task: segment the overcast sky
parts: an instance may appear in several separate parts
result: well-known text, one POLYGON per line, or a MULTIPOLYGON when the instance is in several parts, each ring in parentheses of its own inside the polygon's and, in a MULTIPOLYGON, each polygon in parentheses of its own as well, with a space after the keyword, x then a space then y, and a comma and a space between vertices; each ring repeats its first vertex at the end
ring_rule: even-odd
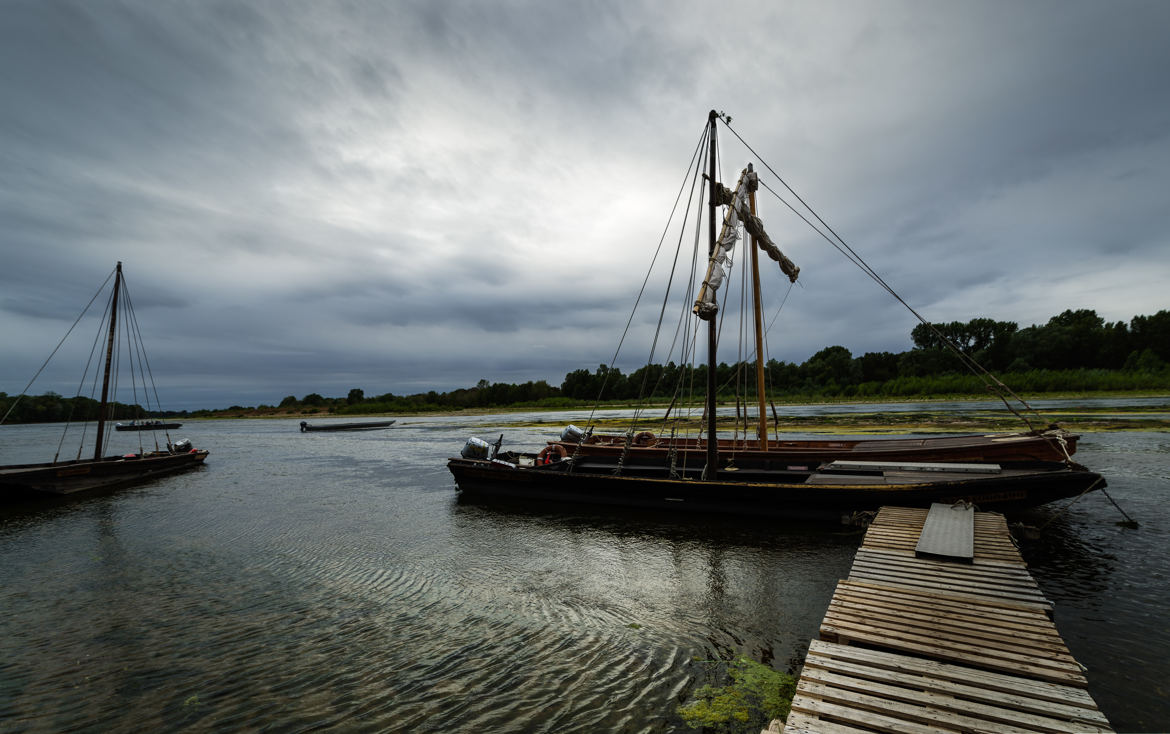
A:
MULTIPOLYGON (((726 111, 734 127, 915 309, 936 322, 988 317, 1031 325, 1069 308, 1092 308, 1111 322, 1170 308, 1170 2, 894 2, 381 2, 68 2, 4 0, 0 19, 0 391, 19 393, 118 259, 123 264, 164 408, 273 404, 286 395, 442 391, 489 382, 561 381, 566 372, 610 360, 710 109, 726 111)), ((769 337, 769 357, 799 362, 832 343, 861 353, 909 349, 914 317, 769 197, 759 210, 773 238, 803 270, 769 337)), ((81 357, 62 354, 30 391, 75 394, 81 357)), ((732 180, 750 154, 723 130, 723 176, 732 180)), ((627 372, 645 360, 648 346, 624 347, 619 365, 627 372)), ((786 291, 777 275, 766 280, 770 314, 786 291)))

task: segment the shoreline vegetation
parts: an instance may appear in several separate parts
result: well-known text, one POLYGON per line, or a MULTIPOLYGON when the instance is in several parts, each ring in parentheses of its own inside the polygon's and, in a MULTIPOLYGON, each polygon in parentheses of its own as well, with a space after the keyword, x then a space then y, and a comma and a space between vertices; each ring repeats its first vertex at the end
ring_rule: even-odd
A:
MULTIPOLYGON (((998 399, 984 394, 946 394, 871 398, 825 398, 821 396, 790 396, 770 402, 768 426, 771 433, 894 434, 921 433, 1007 432, 1026 430, 1024 423, 1004 407, 998 399), (900 404, 925 404, 922 410, 889 412, 878 410, 859 412, 833 412, 833 406, 900 404), (928 404, 978 401, 987 404, 963 409, 931 410, 928 404), (826 409, 814 415, 784 415, 784 408, 794 406, 826 409)), ((475 407, 419 407, 415 409, 371 412, 345 410, 344 406, 310 406, 300 405, 245 407, 158 414, 188 421, 212 421, 230 419, 275 420, 328 420, 360 418, 468 416, 518 414, 516 420, 492 421, 491 426, 538 427, 553 424, 530 414, 575 411, 641 410, 638 427, 653 429, 654 425, 663 423, 670 401, 611 400, 600 404, 562 399, 551 402, 475 407)), ((1020 395, 1030 403, 1045 400, 1150 399, 1166 402, 1145 406, 1063 406, 1057 409, 1038 409, 1041 418, 1025 413, 1032 425, 1040 430, 1053 422, 1067 429, 1086 433, 1100 431, 1170 431, 1170 389, 1125 391, 1055 392, 1020 395)), ((755 435, 756 406, 753 397, 739 415, 719 416, 719 430, 755 435)), ((701 427, 702 402, 676 403, 670 413, 684 416, 670 422, 678 431, 695 432, 701 427)), ((622 431, 635 424, 628 418, 598 417, 591 422, 599 431, 622 431)), ((719 401, 720 408, 735 408, 736 400, 719 401)))
MULTIPOLYGON (((1061 398, 1166 397, 1170 403, 1170 309, 1109 324, 1092 310, 1066 310, 1043 325, 1020 328, 1015 323, 979 318, 966 322, 919 324, 910 333, 914 348, 900 353, 872 352, 856 357, 843 346, 826 347, 801 364, 769 360, 763 366, 763 380, 772 405, 821 405, 869 403, 993 400, 998 409, 820 415, 813 417, 781 416, 769 408, 772 430, 816 430, 845 427, 861 432, 916 431, 1022 430, 1026 426, 999 402, 984 376, 961 372, 956 353, 996 374, 1016 394, 1029 401, 1061 398)), ((645 425, 661 419, 662 413, 701 410, 701 391, 707 380, 707 366, 646 363, 628 375, 608 365, 570 371, 558 387, 542 380, 516 384, 480 380, 474 387, 404 395, 384 394, 367 398, 362 388, 352 388, 344 398, 310 393, 301 398, 289 394, 276 404, 181 411, 145 411, 137 405, 112 404, 112 419, 313 418, 475 414, 580 410, 637 409, 647 410, 645 425)), ((9 414, 9 424, 95 420, 98 402, 85 396, 66 398, 52 392, 39 396, 10 396, 0 391, 0 415, 9 414)), ((1165 419, 1139 413, 1164 414, 1170 405, 1154 409, 1113 408, 1103 411, 1082 410, 1027 419, 1038 429, 1056 417, 1077 424, 1077 430, 1168 430, 1165 419)), ((753 359, 715 367, 718 403, 755 412, 757 367, 753 359)), ((735 419, 720 420, 725 428, 735 425, 735 419)))

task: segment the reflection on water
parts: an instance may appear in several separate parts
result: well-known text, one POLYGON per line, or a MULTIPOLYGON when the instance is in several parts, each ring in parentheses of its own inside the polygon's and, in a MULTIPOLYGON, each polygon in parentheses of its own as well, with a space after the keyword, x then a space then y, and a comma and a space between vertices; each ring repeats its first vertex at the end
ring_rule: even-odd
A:
POLYGON ((1170 564, 1170 531, 1166 503, 1170 495, 1170 437, 1162 433, 1088 434, 1076 457, 1108 477, 1108 494, 1141 525, 1136 531, 1117 524, 1125 518, 1104 496, 1096 493, 1062 510, 1061 506, 1038 508, 1020 519, 1045 530, 1039 540, 1023 544, 1023 554, 1044 593, 1055 605, 1055 622, 1076 658, 1089 669, 1090 690, 1118 731, 1163 731, 1170 728, 1170 702, 1164 682, 1170 672, 1170 630, 1164 622, 1164 610, 1170 598, 1170 584, 1166 571, 1170 564))
MULTIPOLYGON (((742 654, 786 669, 814 637, 837 579, 846 576, 859 536, 834 526, 460 504, 444 462, 472 432, 486 435, 515 416, 411 419, 384 433, 301 435, 295 421, 193 422, 178 432, 213 451, 206 469, 105 496, 0 510, 0 725, 19 731, 336 727, 365 731, 686 731, 673 711, 704 678, 701 660, 742 654)), ((1166 677, 1169 634, 1160 616, 1169 596, 1164 498, 1170 439, 1158 434, 1091 434, 1078 457, 1108 476, 1111 494, 1143 524, 1137 532, 1114 526, 1118 515, 1103 497, 1091 495, 1062 513, 1054 506, 1023 518, 1033 525, 1049 523, 1042 540, 1024 549, 1076 657, 1090 667, 1091 690, 1119 730, 1166 729, 1170 716, 1159 682, 1166 677)), ((54 434, 48 427, 0 427, 6 462, 13 445, 35 448, 54 434)), ((501 429, 510 445, 533 445, 573 419, 544 416, 550 428, 501 429)))

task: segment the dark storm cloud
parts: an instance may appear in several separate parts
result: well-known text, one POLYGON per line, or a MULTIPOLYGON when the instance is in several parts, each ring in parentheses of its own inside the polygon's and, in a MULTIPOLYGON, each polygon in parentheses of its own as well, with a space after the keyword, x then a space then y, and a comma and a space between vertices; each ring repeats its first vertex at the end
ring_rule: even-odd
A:
MULTIPOLYGON (((97 2, 9 2, 0 29, 0 333, 0 390, 18 392, 116 261, 122 259, 165 402, 176 408, 273 402, 288 394, 443 390, 490 381, 560 380, 570 369, 595 366, 612 355, 709 108, 727 109, 740 133, 914 306, 938 321, 988 316, 1031 324, 1070 308, 1094 308, 1111 321, 1160 310, 1169 269, 1164 193, 1170 186, 1170 91, 1165 74, 1170 7, 1163 3, 731 3, 713 15, 710 4, 581 3, 97 2)), ((860 352, 907 349, 914 318, 766 194, 760 204, 770 232, 803 270, 769 338, 770 357, 799 361, 832 343, 860 352)), ((623 370, 645 360, 661 296, 648 296, 621 356, 623 370)), ((720 143, 728 179, 750 155, 726 132, 720 143)), ((69 364, 37 386, 68 393, 69 364)), ((773 314, 787 288, 773 273, 766 309, 773 314)))

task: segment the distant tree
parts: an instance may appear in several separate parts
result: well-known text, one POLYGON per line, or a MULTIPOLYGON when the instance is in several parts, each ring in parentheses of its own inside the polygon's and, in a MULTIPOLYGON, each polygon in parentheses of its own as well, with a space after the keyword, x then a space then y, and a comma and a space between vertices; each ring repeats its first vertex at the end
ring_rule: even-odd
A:
POLYGON ((959 369, 960 365, 953 353, 940 349, 914 349, 900 354, 898 360, 898 377, 925 377, 959 369))
POLYGON ((923 349, 945 349, 948 342, 970 355, 1006 347, 1011 335, 1019 329, 1015 322, 997 321, 987 318, 977 318, 967 322, 956 322, 930 324, 920 323, 911 330, 911 338, 916 348, 923 349))
POLYGON ((601 400, 623 399, 632 397, 631 389, 627 377, 616 367, 611 368, 600 364, 596 373, 599 386, 602 391, 601 400))
POLYGON ((801 375, 799 366, 789 362, 770 359, 765 365, 767 385, 773 390, 781 392, 788 392, 795 391, 800 383, 801 375))
POLYGON ((1069 309, 1050 319, 1047 325, 1051 327, 1061 327, 1076 328, 1087 331, 1102 328, 1104 324, 1103 320, 1094 310, 1088 309, 1073 310, 1069 309))
POLYGON ((300 401, 302 405, 311 406, 320 406, 325 403, 325 399, 320 394, 314 393, 309 393, 300 401))
POLYGON ((1133 349, 1149 349, 1163 361, 1170 362, 1170 310, 1162 310, 1150 316, 1137 316, 1131 321, 1130 328, 1133 349))
POLYGON ((1100 366, 1106 369, 1121 369, 1127 357, 1133 350, 1130 333, 1126 323, 1119 321, 1114 323, 1107 323, 1104 327, 1099 345, 1100 353, 1097 361, 1100 366))
POLYGON ((280 402, 278 407, 291 407, 296 405, 298 401, 296 397, 292 395, 290 395, 283 398, 280 402))
POLYGON ((358 388, 350 389, 346 400, 347 404, 353 404, 362 402, 364 399, 364 391, 358 388))
POLYGON ((1132 352, 1126 360, 1123 368, 1128 371, 1148 372, 1152 373, 1164 370, 1167 366, 1166 362, 1161 359, 1150 349, 1144 349, 1140 353, 1136 351, 1132 352))
POLYGON ((899 355, 888 352, 869 352, 855 359, 860 373, 859 378, 860 382, 881 382, 894 379, 898 376, 898 361, 899 355))
POLYGON ((561 386, 562 394, 574 399, 583 400, 596 399, 597 391, 593 383, 593 375, 586 369, 577 369, 567 374, 561 386))
POLYGON ((1050 319, 1046 324, 1022 329, 1013 336, 1011 351, 1015 361, 1029 364, 1036 369, 1053 369, 1096 368, 1101 366, 1102 349, 1106 336, 1103 319, 1092 310, 1085 309, 1075 310, 1070 309, 1050 319))
POLYGON ((661 394, 661 388, 660 384, 664 371, 662 365, 650 364, 639 368, 630 374, 628 378, 631 388, 637 397, 647 397, 657 394, 661 394))
POLYGON ((812 387, 843 386, 856 384, 859 370, 855 364, 850 351, 842 346, 830 346, 816 353, 801 365, 801 373, 807 383, 812 387))

